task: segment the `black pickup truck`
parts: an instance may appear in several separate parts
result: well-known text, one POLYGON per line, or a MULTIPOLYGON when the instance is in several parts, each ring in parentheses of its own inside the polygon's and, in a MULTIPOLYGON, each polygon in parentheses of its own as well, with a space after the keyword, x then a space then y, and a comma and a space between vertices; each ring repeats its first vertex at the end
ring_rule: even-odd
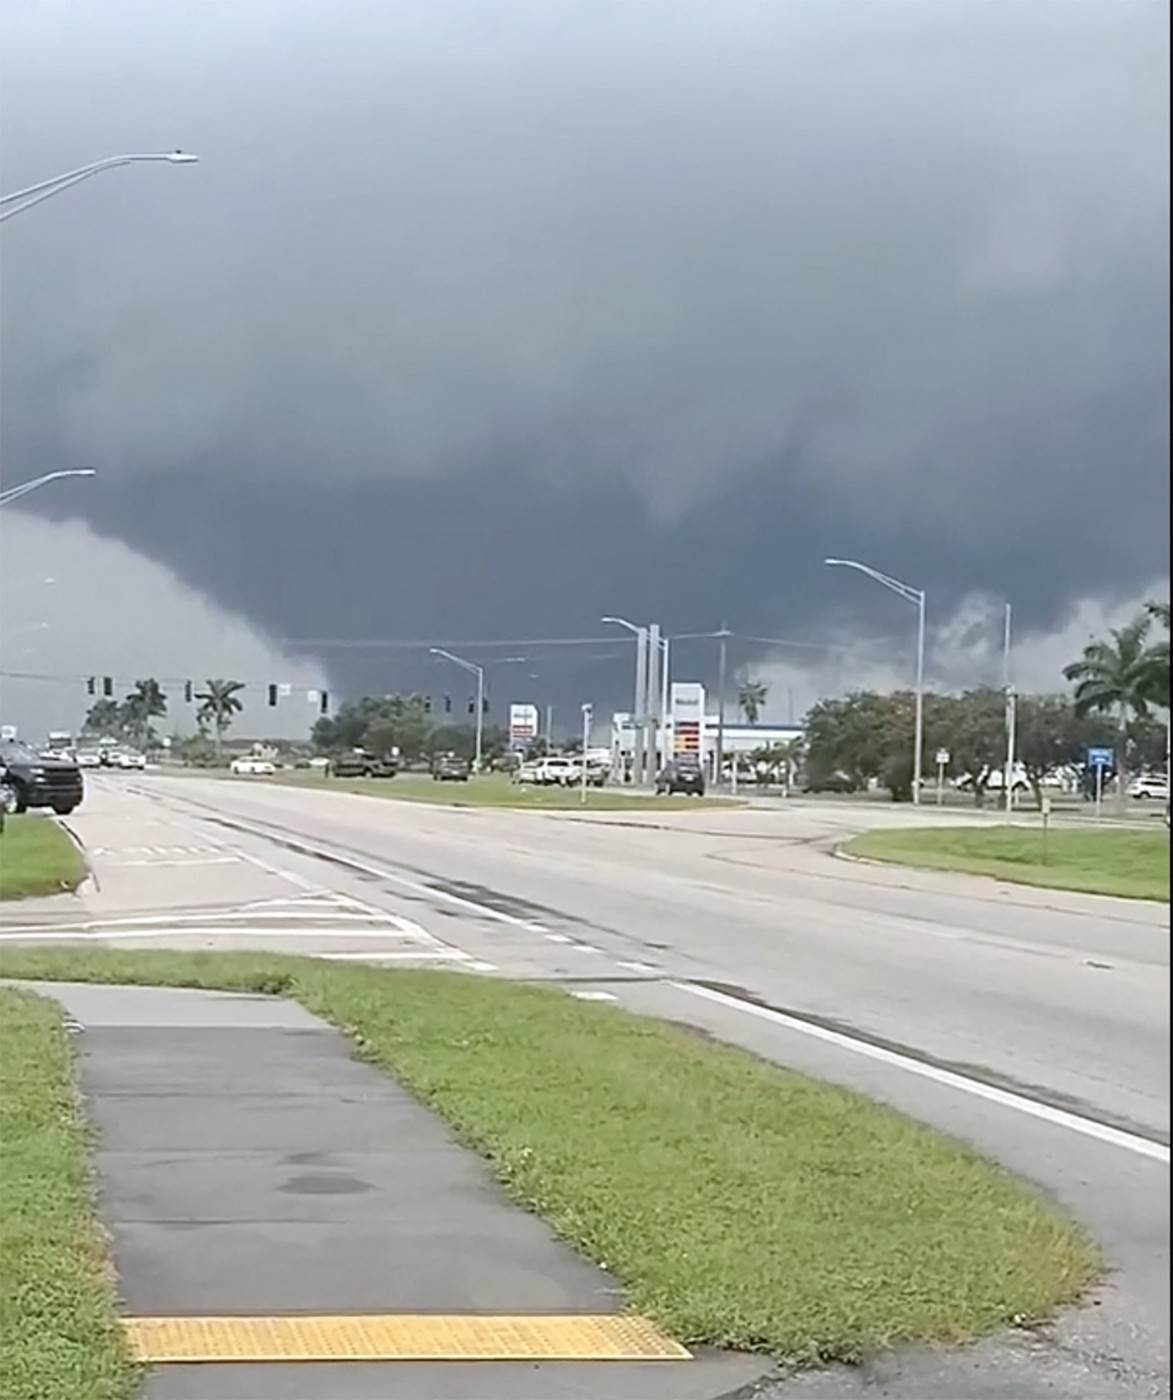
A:
POLYGON ((44 757, 24 744, 10 741, 0 745, 0 803, 7 812, 20 813, 30 808, 50 808, 61 816, 71 813, 82 801, 84 789, 81 773, 76 762, 66 759, 44 757))

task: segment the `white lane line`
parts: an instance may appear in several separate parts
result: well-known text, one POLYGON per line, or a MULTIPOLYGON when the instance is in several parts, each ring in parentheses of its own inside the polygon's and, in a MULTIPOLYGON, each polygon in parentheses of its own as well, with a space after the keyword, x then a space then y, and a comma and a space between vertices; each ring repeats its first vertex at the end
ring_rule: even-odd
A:
POLYGON ((574 940, 570 937, 566 935, 554 933, 545 933, 544 936, 547 941, 559 944, 571 944, 574 940))
POLYGON ((649 964, 638 961, 618 961, 617 966, 626 970, 638 973, 655 975, 658 971, 658 969, 649 964))
POLYGON ((323 885, 311 881, 294 872, 272 864, 253 854, 237 847, 238 854, 244 859, 269 873, 287 881, 304 890, 316 894, 320 893, 323 885))
POLYGON ((1119 1129, 987 1083, 787 1014, 735 998, 709 988, 677 982, 668 982, 674 989, 826 1042, 848 1051, 1080 1134, 1169 1165, 1170 1149, 1168 1145, 1119 1129))
POLYGON ((328 952, 315 955, 325 960, 373 962, 378 961, 433 961, 462 962, 467 960, 467 955, 457 949, 422 949, 413 951, 328 952))
POLYGON ((601 950, 591 945, 583 943, 577 943, 572 946, 572 951, 583 953, 599 954, 601 950))
MULTIPOLYGON (((36 931, 0 932, 0 941, 33 942, 39 941, 102 942, 166 938, 205 937, 240 937, 302 939, 402 940, 407 939, 420 940, 427 946, 441 949, 448 946, 426 933, 422 937, 413 931, 387 927, 381 928, 360 927, 344 928, 212 925, 176 925, 121 930, 115 927, 88 929, 55 927, 36 931)), ((453 950, 463 957, 469 956, 459 950, 453 950)))
MULTIPOLYGON (((234 818, 223 818, 227 825, 265 840, 289 844, 301 853, 335 861, 348 867, 400 886, 428 899, 443 901, 474 913, 479 917, 507 924, 531 932, 546 933, 545 926, 504 912, 487 905, 408 878, 385 868, 360 859, 350 853, 335 851, 294 834, 289 836, 277 835, 234 818)), ((273 873, 301 884, 308 889, 321 888, 242 850, 243 856, 273 873)))
POLYGON ((239 863, 239 858, 235 856, 190 858, 182 859, 165 859, 161 858, 141 860, 113 861, 109 863, 109 867, 119 869, 144 867, 153 869, 172 868, 187 868, 234 863, 239 863))
POLYGON ((617 997, 613 994, 602 991, 574 991, 570 994, 577 999, 596 1002, 613 1002, 617 1001, 617 997))

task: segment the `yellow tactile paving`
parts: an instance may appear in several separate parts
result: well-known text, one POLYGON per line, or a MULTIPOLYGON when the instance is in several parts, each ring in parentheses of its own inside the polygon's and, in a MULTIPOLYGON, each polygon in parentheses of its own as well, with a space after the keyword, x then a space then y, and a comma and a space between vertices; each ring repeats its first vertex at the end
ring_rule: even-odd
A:
POLYGON ((144 1363, 352 1361, 498 1361, 689 1360, 689 1353, 644 1318, 617 1315, 495 1316, 397 1314, 357 1316, 204 1317, 124 1318, 123 1323, 133 1358, 144 1363))

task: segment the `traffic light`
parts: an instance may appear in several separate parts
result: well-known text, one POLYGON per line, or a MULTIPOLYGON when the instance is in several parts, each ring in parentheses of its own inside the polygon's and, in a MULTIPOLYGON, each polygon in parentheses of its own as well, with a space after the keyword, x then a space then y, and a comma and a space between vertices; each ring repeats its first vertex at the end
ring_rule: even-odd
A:
POLYGON ((184 689, 183 694, 185 703, 191 703, 193 699, 193 683, 189 680, 184 682, 184 689))
POLYGON ((450 694, 444 694, 444 712, 451 715, 453 706, 452 702, 452 698, 450 694))
POLYGON ((425 714, 431 715, 432 711, 433 703, 431 695, 425 695, 423 698, 423 706, 425 714))
POLYGON ((329 714, 329 700, 327 691, 323 690, 320 692, 319 705, 319 712, 323 717, 329 714))
POLYGON ((276 707, 278 700, 278 688, 276 684, 269 684, 267 688, 267 698, 269 707, 276 707))
POLYGON ((86 686, 87 694, 92 697, 96 695, 96 679, 92 677, 87 678, 86 686))
POLYGON ((102 679, 102 693, 105 698, 112 698, 114 694, 114 681, 112 677, 105 675, 102 679))
POLYGON ((470 696, 467 708, 468 715, 475 715, 476 709, 476 703, 474 698, 470 696))
POLYGON ((487 696, 483 698, 482 707, 482 712, 485 714, 489 713, 490 706, 488 697, 487 696))

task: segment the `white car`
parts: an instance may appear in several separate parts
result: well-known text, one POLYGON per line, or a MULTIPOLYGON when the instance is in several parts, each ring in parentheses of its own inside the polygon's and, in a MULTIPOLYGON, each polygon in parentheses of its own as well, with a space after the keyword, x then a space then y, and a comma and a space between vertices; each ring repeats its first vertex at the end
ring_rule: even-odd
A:
POLYGON ((229 766, 231 773, 235 775, 248 775, 267 776, 274 775, 276 771, 275 765, 269 760, 249 755, 245 755, 232 760, 229 766))
POLYGON ((101 754, 96 750, 79 750, 76 761, 79 767, 98 767, 101 762, 101 754))
POLYGON ((538 785, 571 785, 580 780, 580 771, 572 758, 552 756, 523 764, 517 773, 517 782, 538 785))
POLYGON ((1169 788, 1168 779, 1162 774, 1147 774, 1136 777, 1130 784, 1128 790, 1128 795, 1135 800, 1151 799, 1168 802, 1169 798, 1169 788))
POLYGON ((131 770, 146 770, 146 760, 144 755, 138 751, 124 750, 118 755, 117 762, 119 768, 131 770))

